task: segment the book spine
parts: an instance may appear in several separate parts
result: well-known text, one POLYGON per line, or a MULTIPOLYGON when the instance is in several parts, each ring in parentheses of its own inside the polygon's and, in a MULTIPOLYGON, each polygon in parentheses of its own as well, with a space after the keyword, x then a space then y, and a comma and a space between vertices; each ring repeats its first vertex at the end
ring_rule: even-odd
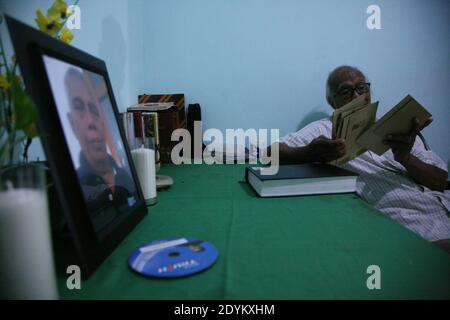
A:
POLYGON ((249 174, 251 170, 250 167, 246 167, 245 170, 245 181, 251 188, 254 193, 258 198, 262 198, 262 196, 257 192, 255 188, 249 181, 249 174))

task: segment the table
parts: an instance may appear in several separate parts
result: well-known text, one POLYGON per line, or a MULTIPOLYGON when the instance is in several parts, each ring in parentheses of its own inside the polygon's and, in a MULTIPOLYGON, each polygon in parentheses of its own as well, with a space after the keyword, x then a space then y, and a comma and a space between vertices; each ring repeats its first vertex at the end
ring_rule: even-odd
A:
POLYGON ((58 278, 60 297, 65 299, 409 299, 450 298, 450 255, 388 218, 353 194, 309 196, 282 198, 258 198, 244 181, 245 165, 204 165, 164 165, 160 173, 173 176, 175 183, 169 190, 158 193, 158 201, 156 205, 149 207, 149 214, 136 227, 88 280, 82 282, 82 290, 67 290, 65 278, 58 278), (202 239, 212 243, 218 248, 219 258, 212 268, 194 276, 177 279, 161 279, 145 278, 131 271, 125 263, 132 250, 142 244, 158 239, 178 236, 202 239), (371 265, 378 265, 381 271, 381 290, 368 290, 366 283, 369 276, 366 269, 371 265))

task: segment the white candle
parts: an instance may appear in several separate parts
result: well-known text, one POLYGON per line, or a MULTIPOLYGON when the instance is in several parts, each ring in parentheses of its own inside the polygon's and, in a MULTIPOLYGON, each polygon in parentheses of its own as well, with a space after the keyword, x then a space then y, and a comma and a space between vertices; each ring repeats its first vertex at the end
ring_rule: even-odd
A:
POLYGON ((133 160, 140 183, 144 197, 147 205, 156 203, 156 185, 155 162, 155 154, 154 150, 141 147, 142 148, 136 149, 131 151, 133 160))
POLYGON ((0 291, 1 298, 14 299, 58 299, 52 248, 47 198, 45 190, 25 189, 12 189, 0 192, 0 291))

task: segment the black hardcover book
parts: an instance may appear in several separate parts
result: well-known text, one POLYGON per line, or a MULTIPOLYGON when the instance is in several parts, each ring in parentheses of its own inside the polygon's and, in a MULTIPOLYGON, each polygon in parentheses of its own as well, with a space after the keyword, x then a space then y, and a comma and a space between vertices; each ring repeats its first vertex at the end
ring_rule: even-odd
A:
POLYGON ((267 175, 261 174, 261 167, 250 166, 246 168, 246 180, 252 187, 260 197, 276 197, 306 195, 343 193, 351 193, 356 191, 356 184, 357 174, 347 170, 326 164, 303 164, 301 165, 280 165, 278 173, 274 175, 267 175))

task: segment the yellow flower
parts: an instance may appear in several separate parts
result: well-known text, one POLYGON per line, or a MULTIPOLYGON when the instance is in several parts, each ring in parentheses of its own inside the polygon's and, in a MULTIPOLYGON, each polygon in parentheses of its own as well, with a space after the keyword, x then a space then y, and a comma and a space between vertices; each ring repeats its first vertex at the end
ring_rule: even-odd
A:
POLYGON ((50 8, 47 13, 48 17, 59 21, 64 20, 67 18, 68 14, 68 7, 67 3, 62 0, 55 0, 51 7, 50 8))
POLYGON ((28 137, 34 137, 38 135, 38 132, 35 123, 30 123, 32 124, 27 125, 23 130, 27 136, 28 137))
POLYGON ((59 39, 68 44, 70 44, 74 37, 70 30, 66 28, 63 28, 59 36, 59 39))
POLYGON ((47 27, 48 22, 46 17, 44 15, 42 11, 43 10, 38 9, 36 12, 36 18, 35 20, 38 26, 41 31, 45 31, 47 27))
POLYGON ((35 20, 40 30, 52 36, 55 36, 56 32, 60 29, 61 25, 61 23, 54 17, 50 18, 48 15, 47 18, 39 8, 36 12, 36 18, 35 20))
POLYGON ((8 81, 7 82, 7 78, 6 75, 1 74, 0 77, 0 89, 4 91, 7 91, 9 89, 10 85, 8 81))

